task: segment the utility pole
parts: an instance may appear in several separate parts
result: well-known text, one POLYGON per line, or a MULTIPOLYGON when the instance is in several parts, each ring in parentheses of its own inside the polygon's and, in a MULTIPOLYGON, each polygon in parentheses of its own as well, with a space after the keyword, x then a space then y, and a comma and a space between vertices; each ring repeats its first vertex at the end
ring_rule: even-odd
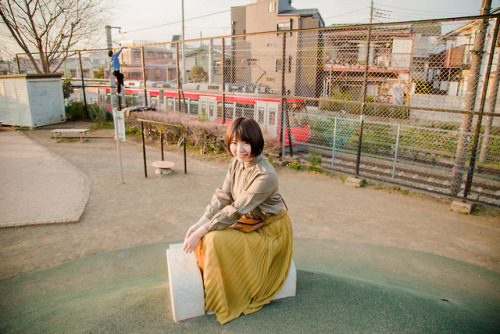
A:
MULTIPOLYGON (((474 109, 478 91, 480 72, 486 35, 488 27, 488 19, 483 19, 479 21, 474 46, 471 52, 470 68, 468 76, 464 111, 468 112, 463 115, 460 130, 457 146, 457 150, 453 170, 450 192, 451 195, 457 195, 460 191, 463 177, 465 173, 465 165, 470 132, 474 109)), ((490 15, 491 0, 482 0, 480 15, 490 15)), ((486 84, 485 82, 482 89, 486 89, 486 84)))
MULTIPOLYGON (((489 98, 486 110, 487 113, 494 113, 497 100, 498 91, 499 87, 500 75, 500 51, 497 51, 495 64, 497 64, 495 70, 490 90, 489 98)), ((488 157, 488 149, 491 130, 493 123, 493 116, 487 116, 484 131, 481 151, 479 157, 479 162, 485 162, 488 157)), ((500 40, 497 40, 496 43, 497 48, 500 47, 500 40)))
MULTIPOLYGON (((120 139, 118 133, 118 129, 121 122, 119 121, 123 121, 123 112, 117 110, 116 93, 115 91, 116 87, 114 77, 111 71, 111 62, 109 59, 108 63, 109 85, 110 87, 111 103, 115 129, 115 137, 117 145, 117 150, 119 166, 120 183, 123 184, 124 180, 122 164, 122 160, 120 143, 120 139)), ((111 29, 116 27, 111 27, 110 25, 106 25, 106 35, 107 47, 108 51, 113 51, 111 29)))
POLYGON ((358 178, 359 173, 362 144, 363 131, 364 121, 364 116, 366 109, 367 84, 368 80, 368 72, 370 57, 371 32, 371 27, 373 16, 373 0, 371 1, 370 16, 370 20, 367 33, 367 43, 365 59, 365 67, 363 79, 362 102, 360 114, 360 121, 358 143, 357 148, 357 152, 355 174, 358 178))
POLYGON ((182 77, 182 82, 183 84, 186 83, 186 72, 185 53, 185 42, 184 44, 185 39, 185 35, 184 16, 184 0, 182 0, 182 72, 183 70, 182 77))

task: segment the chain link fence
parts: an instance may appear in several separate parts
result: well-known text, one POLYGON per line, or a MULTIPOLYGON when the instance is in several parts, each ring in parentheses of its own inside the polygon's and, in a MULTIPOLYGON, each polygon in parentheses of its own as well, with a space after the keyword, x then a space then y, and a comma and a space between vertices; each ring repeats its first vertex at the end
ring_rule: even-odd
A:
MULTIPOLYGON (((146 45, 129 44, 120 56, 122 71, 125 76, 125 95, 119 100, 121 107, 140 106, 154 108, 159 112, 180 112, 189 114, 200 121, 226 123, 239 116, 253 117, 281 146, 281 155, 299 162, 370 178, 500 206, 500 119, 497 114, 500 55, 498 44, 498 15, 486 16, 386 24, 352 25, 300 30, 259 33, 146 45)), ((105 105, 110 111, 109 80, 107 50, 80 51, 57 66, 74 79, 73 83, 80 93, 87 91, 86 101, 105 105)), ((18 55, 20 69, 22 60, 18 55)))

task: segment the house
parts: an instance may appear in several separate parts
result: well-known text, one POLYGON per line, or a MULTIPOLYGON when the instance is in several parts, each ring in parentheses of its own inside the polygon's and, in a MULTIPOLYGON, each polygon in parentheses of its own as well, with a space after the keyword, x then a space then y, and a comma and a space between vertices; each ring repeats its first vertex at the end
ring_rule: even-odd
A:
MULTIPOLYGON (((153 42, 138 40, 134 40, 121 43, 127 48, 121 52, 120 57, 121 72, 124 74, 125 80, 134 80, 143 81, 143 69, 142 48, 144 51, 144 61, 147 80, 157 82, 169 82, 176 81, 176 65, 175 54, 168 45, 151 45, 153 42)), ((107 69, 104 70, 107 74, 107 69)))
MULTIPOLYGON (((471 62, 471 55, 475 42, 479 20, 466 21, 458 27, 443 34, 436 39, 436 50, 429 57, 425 67, 419 76, 413 75, 414 83, 412 90, 412 106, 423 107, 430 105, 440 108, 462 110, 465 102, 471 62)), ((487 71, 488 57, 492 44, 492 38, 495 25, 494 19, 490 19, 485 36, 484 47, 484 52, 479 73, 477 92, 482 92, 484 85, 484 78, 487 71)), ((460 124, 462 116, 458 114, 448 113, 435 113, 435 118, 446 122, 460 124)), ((413 116, 418 117, 429 117, 425 112, 414 111, 413 116)), ((481 94, 476 94, 475 109, 479 108, 481 94)), ((500 13, 500 7, 490 12, 496 14, 500 13)), ((492 75, 488 86, 489 88, 494 76, 492 75)), ((489 95, 486 95, 486 102, 489 102, 489 95)), ((500 104, 497 99, 495 109, 500 104)), ((494 124, 499 125, 496 118, 494 124)))
MULTIPOLYGON (((214 48, 212 39, 208 40, 209 46, 203 44, 196 48, 190 50, 185 54, 186 76, 189 79, 191 73, 191 69, 196 66, 203 68, 206 78, 200 82, 217 83, 222 82, 222 56, 219 46, 218 49, 214 48)), ((227 67, 230 63, 229 60, 231 56, 227 55, 223 58, 227 67)))
POLYGON ((392 26, 375 26, 371 28, 369 54, 367 58, 367 40, 368 36, 366 27, 359 27, 339 26, 325 32, 323 38, 324 47, 323 54, 324 86, 323 97, 332 97, 336 99, 361 101, 362 97, 366 70, 367 74, 366 79, 367 83, 366 94, 372 102, 387 102, 402 105, 406 104, 406 98, 411 82, 422 68, 428 68, 427 63, 430 55, 434 48, 433 42, 440 36, 441 29, 439 23, 434 24, 420 24, 392 26), (368 59, 368 68, 364 65, 368 59))
POLYGON ((317 9, 296 9, 291 6, 291 0, 254 0, 245 6, 231 7, 232 35, 251 34, 232 38, 231 45, 232 55, 231 74, 226 81, 244 86, 257 93, 272 93, 281 94, 283 70, 285 75, 286 94, 295 95, 317 97, 321 91, 318 87, 318 60, 317 47, 319 35, 318 31, 280 33, 280 31, 324 27, 323 19, 317 9), (286 53, 284 63, 282 53, 284 36, 286 40, 286 53), (273 31, 278 33, 251 35, 252 33, 273 31))
POLYGON ((109 57, 103 53, 91 53, 81 52, 81 66, 80 63, 80 59, 78 55, 74 55, 67 58, 66 59, 60 69, 63 71, 65 77, 70 77, 75 79, 81 77, 81 72, 83 68, 83 78, 94 78, 94 74, 101 71, 101 69, 106 69, 109 57))

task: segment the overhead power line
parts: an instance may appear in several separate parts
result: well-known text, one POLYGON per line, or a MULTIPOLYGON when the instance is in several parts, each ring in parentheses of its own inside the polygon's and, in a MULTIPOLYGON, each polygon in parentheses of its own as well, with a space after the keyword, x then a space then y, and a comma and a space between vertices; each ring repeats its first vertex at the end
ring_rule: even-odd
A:
MULTIPOLYGON (((159 25, 142 28, 123 32, 123 34, 141 31, 151 29, 153 29, 165 26, 177 24, 182 23, 182 20, 180 21, 171 22, 159 25)), ((217 12, 207 14, 200 16, 187 19, 184 20, 185 22, 207 17, 224 13, 231 11, 229 10, 226 10, 217 12)))
POLYGON ((423 10, 419 9, 407 8, 400 7, 387 5, 383 4, 378 4, 379 7, 387 7, 410 12, 414 13, 416 12, 432 14, 437 14, 435 15, 441 14, 445 14, 448 16, 453 15, 457 15, 466 14, 470 15, 472 13, 462 12, 452 12, 446 11, 448 12, 435 11, 423 10))
POLYGON ((351 11, 337 15, 329 17, 324 18, 324 20, 335 18, 343 16, 350 14, 357 13, 359 14, 360 11, 369 9, 369 7, 363 7, 363 8, 351 11))

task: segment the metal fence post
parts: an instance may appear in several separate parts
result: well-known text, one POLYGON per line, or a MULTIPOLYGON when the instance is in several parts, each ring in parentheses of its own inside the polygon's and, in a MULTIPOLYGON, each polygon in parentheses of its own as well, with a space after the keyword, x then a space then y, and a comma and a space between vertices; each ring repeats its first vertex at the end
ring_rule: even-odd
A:
POLYGON ((393 168, 392 175, 392 179, 390 180, 394 181, 395 177, 396 167, 398 156, 399 145, 401 128, 401 124, 398 125, 397 134, 396 145, 395 150, 393 168))
POLYGON ((147 79, 147 75, 145 61, 145 57, 144 46, 142 46, 141 49, 142 70, 143 74, 143 79, 144 95, 144 99, 145 105, 147 108, 148 104, 147 93, 146 85, 147 79))
POLYGON ((82 87, 83 93, 85 110, 87 119, 91 118, 90 117, 89 113, 88 108, 86 97, 85 84, 83 70, 82 60, 80 51, 78 51, 79 63, 80 66, 82 87))
MULTIPOLYGON (((281 156, 285 156, 285 140, 284 138, 285 134, 284 130, 286 125, 286 115, 285 117, 286 109, 286 104, 285 95, 286 91, 285 84, 285 76, 284 65, 286 49, 286 32, 283 32, 282 50, 281 69, 282 72, 281 79, 281 127, 280 132, 281 156)), ((290 137, 289 140, 290 143, 290 137)))
POLYGON ((333 139, 332 156, 332 160, 331 167, 333 170, 334 164, 334 162, 336 150, 336 141, 337 123, 337 117, 335 117, 334 120, 334 126, 333 139))
POLYGON ((144 122, 141 122, 141 126, 142 142, 143 154, 144 170, 145 176, 147 179, 147 171, 146 154, 145 141, 144 126, 144 122))
MULTIPOLYGON (((221 67, 222 73, 221 77, 222 89, 222 123, 225 124, 226 109, 225 104, 225 54, 225 40, 226 39, 222 38, 222 43, 221 58, 222 56, 221 62, 222 60, 221 67)), ((212 65, 213 64, 209 65, 212 66, 212 65)))
MULTIPOLYGON (((176 58, 177 78, 177 87, 178 91, 177 104, 177 111, 180 112, 181 112, 181 108, 180 101, 181 95, 180 88, 181 90, 180 73, 179 54, 179 45, 180 44, 176 43, 176 58)), ((174 110, 175 108, 175 97, 174 99, 174 110)))

